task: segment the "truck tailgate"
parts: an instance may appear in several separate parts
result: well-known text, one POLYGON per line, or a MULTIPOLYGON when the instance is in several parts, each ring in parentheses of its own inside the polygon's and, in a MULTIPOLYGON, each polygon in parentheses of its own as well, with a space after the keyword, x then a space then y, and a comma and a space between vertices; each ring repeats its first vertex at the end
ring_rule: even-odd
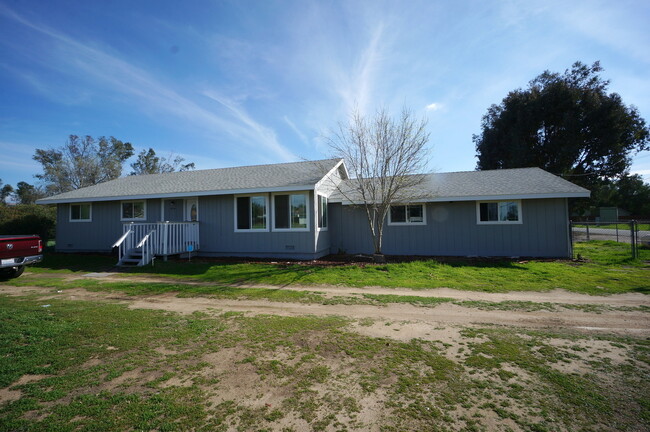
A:
POLYGON ((41 252, 40 243, 40 238, 37 236, 30 237, 20 236, 0 236, 0 259, 4 259, 11 258, 37 255, 41 252))

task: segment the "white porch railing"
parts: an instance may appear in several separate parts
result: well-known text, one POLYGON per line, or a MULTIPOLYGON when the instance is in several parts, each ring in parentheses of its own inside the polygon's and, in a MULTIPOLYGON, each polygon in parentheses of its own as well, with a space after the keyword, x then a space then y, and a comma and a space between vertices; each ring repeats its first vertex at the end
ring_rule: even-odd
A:
POLYGON ((199 237, 199 222, 170 222, 142 223, 131 222, 123 224, 123 234, 112 247, 119 247, 120 266, 126 262, 140 262, 136 265, 146 265, 156 256, 166 256, 196 251, 200 250, 199 237))

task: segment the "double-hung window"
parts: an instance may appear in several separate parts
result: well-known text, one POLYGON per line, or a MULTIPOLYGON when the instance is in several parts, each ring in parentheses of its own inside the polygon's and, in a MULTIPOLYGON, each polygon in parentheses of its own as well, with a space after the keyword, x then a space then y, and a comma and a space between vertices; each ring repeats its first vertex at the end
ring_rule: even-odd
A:
POLYGON ((408 225, 417 224, 423 225, 426 223, 425 219, 424 204, 410 204, 406 205, 391 205, 389 213, 389 224, 393 225, 410 224, 408 225))
POLYGON ((308 219, 308 195, 305 193, 297 194, 278 194, 274 195, 274 230, 309 230, 308 219))
POLYGON ((517 200, 515 201, 499 201, 477 202, 477 208, 478 224, 517 224, 522 222, 521 215, 521 202, 517 200))
POLYGON ((70 204, 70 216, 69 220, 72 222, 90 222, 92 219, 92 205, 89 203, 84 203, 80 204, 70 204))
POLYGON ((328 201, 327 197, 318 194, 318 228, 322 229, 326 229, 328 226, 328 201))
POLYGON ((255 196, 237 196, 235 202, 235 215, 236 231, 268 231, 268 225, 267 199, 265 195, 257 195, 255 196))
POLYGON ((138 201, 123 201, 121 204, 121 221, 131 221, 146 220, 146 201, 142 200, 138 201))

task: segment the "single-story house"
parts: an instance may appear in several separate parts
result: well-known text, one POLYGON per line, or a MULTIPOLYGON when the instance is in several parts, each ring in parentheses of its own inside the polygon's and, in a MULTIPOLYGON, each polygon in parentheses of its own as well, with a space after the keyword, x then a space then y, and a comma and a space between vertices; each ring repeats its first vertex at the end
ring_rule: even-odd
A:
MULTIPOLYGON (((352 254, 373 252, 371 236, 363 209, 348 195, 340 192, 352 183, 342 159, 325 160, 168 173, 126 177, 42 199, 38 204, 57 204, 56 250, 60 252, 109 252, 115 247, 120 247, 120 258, 123 263, 146 264, 152 257, 189 253, 202 256, 226 256, 313 259, 332 253, 342 252, 352 254)), ((567 198, 588 197, 589 191, 538 168, 426 174, 416 202, 401 202, 391 207, 384 232, 383 252, 392 255, 569 257, 571 252, 567 198)))

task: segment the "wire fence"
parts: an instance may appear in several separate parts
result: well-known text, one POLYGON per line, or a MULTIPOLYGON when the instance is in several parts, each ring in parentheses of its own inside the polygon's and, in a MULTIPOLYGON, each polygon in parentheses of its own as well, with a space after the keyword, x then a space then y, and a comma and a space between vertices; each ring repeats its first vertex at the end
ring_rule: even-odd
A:
POLYGON ((574 242, 587 242, 596 240, 607 241, 614 241, 629 244, 631 257, 638 258, 638 251, 640 246, 650 246, 650 221, 628 221, 624 222, 570 222, 571 230, 572 250, 574 242))

